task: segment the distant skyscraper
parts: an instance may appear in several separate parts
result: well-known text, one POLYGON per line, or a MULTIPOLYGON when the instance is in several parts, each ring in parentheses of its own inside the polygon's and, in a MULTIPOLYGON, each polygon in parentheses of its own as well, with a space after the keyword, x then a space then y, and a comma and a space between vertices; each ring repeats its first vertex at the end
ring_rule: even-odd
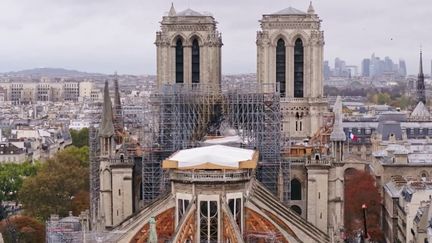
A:
POLYGON ((405 60, 401 59, 399 61, 399 74, 404 77, 406 77, 407 73, 406 69, 406 65, 405 60))
POLYGON ((387 55, 384 60, 384 72, 392 72, 393 70, 393 62, 387 55))
POLYGON ((375 54, 372 54, 370 61, 370 66, 369 70, 370 72, 370 76, 373 77, 379 75, 379 58, 377 58, 376 59, 375 54))
POLYGON ((423 72, 422 57, 422 51, 420 51, 420 56, 419 71, 417 83, 417 101, 420 102, 420 101, 424 103, 422 104, 426 104, 425 89, 424 76, 423 72))
POLYGON ((370 75, 370 59, 366 58, 364 60, 363 58, 362 65, 362 76, 365 77, 369 77, 370 75))

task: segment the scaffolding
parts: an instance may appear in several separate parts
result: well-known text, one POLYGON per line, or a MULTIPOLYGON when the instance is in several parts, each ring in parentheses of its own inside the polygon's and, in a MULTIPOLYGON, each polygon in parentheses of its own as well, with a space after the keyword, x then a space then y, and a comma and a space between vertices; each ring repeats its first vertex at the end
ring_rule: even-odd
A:
POLYGON ((99 151, 98 130, 92 125, 89 129, 89 150, 90 172, 90 208, 92 219, 91 217, 92 224, 90 225, 95 225, 97 217, 99 203, 100 181, 99 173, 100 165, 100 161, 98 157, 99 151))
MULTIPOLYGON (((281 136, 281 122, 280 97, 273 85, 267 85, 256 83, 245 84, 227 85, 223 87, 217 87, 200 84, 187 85, 183 84, 164 85, 154 90, 145 104, 142 128, 141 143, 143 149, 142 166, 143 198, 145 203, 152 201, 167 188, 167 178, 161 167, 161 162, 173 153, 182 149, 197 147, 206 135, 217 135, 221 123, 225 122, 236 130, 244 142, 243 147, 251 149, 257 149, 260 153, 260 160, 257 178, 276 195, 278 188, 278 174, 281 167, 281 151, 284 140, 281 136)), ((284 166, 284 174, 287 170, 284 166)))

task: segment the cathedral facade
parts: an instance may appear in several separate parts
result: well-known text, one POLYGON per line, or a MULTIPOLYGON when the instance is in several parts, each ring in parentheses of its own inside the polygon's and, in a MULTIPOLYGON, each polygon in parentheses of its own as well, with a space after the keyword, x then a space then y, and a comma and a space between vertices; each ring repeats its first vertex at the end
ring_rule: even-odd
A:
MULTIPOLYGON (((235 242, 249 241, 241 236, 248 231, 254 238, 267 230, 273 230, 275 236, 290 242, 301 242, 306 239, 310 242, 320 242, 337 241, 339 232, 343 227, 343 183, 345 170, 352 168, 365 169, 365 163, 345 156, 343 150, 345 138, 342 128, 342 108, 340 103, 334 108, 335 116, 331 125, 325 129, 324 116, 331 114, 326 100, 323 96, 323 55, 324 35, 320 27, 321 21, 311 5, 306 12, 292 8, 288 8, 275 13, 262 15, 261 28, 257 35, 257 82, 270 93, 276 93, 282 120, 281 124, 272 124, 289 139, 289 145, 280 151, 278 147, 273 149, 278 153, 282 153, 283 161, 277 161, 278 166, 271 165, 274 170, 273 174, 280 174, 278 181, 278 194, 289 190, 290 197, 288 201, 280 202, 253 175, 259 167, 248 168, 247 176, 239 181, 232 177, 232 186, 224 176, 226 167, 207 168, 208 164, 192 167, 199 176, 199 169, 211 181, 213 172, 220 182, 210 183, 196 179, 170 177, 172 190, 160 195, 155 203, 143 205, 136 199, 140 189, 136 184, 134 169, 139 168, 133 155, 123 149, 125 138, 121 127, 116 126, 118 119, 114 114, 106 86, 104 102, 104 113, 98 133, 99 142, 97 154, 98 181, 95 210, 92 210, 94 225, 119 232, 128 231, 122 236, 125 242, 144 242, 162 232, 167 239, 183 239, 177 242, 199 242, 201 235, 201 218, 198 214, 201 206, 200 198, 207 198, 206 221, 211 222, 209 211, 214 200, 214 212, 218 215, 216 233, 208 226, 205 243, 210 238, 235 242), (233 195, 239 199, 241 211, 239 220, 234 213, 229 214, 230 200, 233 195), (290 165, 289 175, 277 171, 286 160, 290 165), (245 227, 249 219, 256 222, 245 227), (170 223, 162 225, 158 219, 170 223), (232 188, 231 194, 227 193, 226 188, 232 188), (218 173, 205 170, 222 170, 218 173)), ((222 38, 216 27, 216 21, 210 14, 200 13, 190 9, 178 13, 172 5, 168 15, 163 17, 160 31, 156 33, 157 63, 157 82, 159 87, 174 85, 207 86, 219 92, 221 87, 221 56, 222 38)), ((182 114, 193 116, 191 110, 181 110, 182 114)), ((215 108, 209 105, 200 110, 211 110, 215 108)), ((185 176, 178 168, 174 168, 177 174, 185 176)), ((242 106, 238 111, 244 112, 243 108, 258 106, 242 106)), ((170 129, 177 124, 169 123, 170 129)), ((182 149, 176 148, 173 155, 182 149)), ((170 104, 168 108, 173 109, 174 105, 170 104)), ((182 109, 190 105, 185 103, 182 109)))

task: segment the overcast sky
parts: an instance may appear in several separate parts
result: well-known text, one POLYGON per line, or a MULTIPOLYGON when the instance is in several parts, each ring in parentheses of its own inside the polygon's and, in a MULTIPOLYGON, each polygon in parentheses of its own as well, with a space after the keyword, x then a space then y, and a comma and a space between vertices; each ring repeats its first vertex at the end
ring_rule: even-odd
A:
MULTIPOLYGON (((158 29, 162 16, 168 12, 171 2, 166 0, 0 0, 0 72, 19 70, 38 67, 58 67, 93 72, 112 73, 116 71, 122 74, 154 74, 156 69, 155 33, 158 29)), ((423 46, 425 72, 430 73, 432 50, 432 0, 315 0, 313 2, 316 12, 323 21, 322 28, 325 32, 325 58, 334 66, 334 58, 339 57, 347 61, 348 65, 359 65, 363 57, 369 57, 373 52, 379 57, 390 56, 395 62, 402 58, 406 60, 409 73, 416 74, 418 70, 418 53, 421 44, 423 46)), ((272 13, 290 6, 305 11, 310 1, 302 0, 175 0, 174 4, 178 12, 189 7, 195 10, 211 12, 219 23, 218 28, 222 33, 223 43, 223 73, 228 74, 256 72, 256 53, 255 38, 259 25, 258 21, 263 13, 272 13)))

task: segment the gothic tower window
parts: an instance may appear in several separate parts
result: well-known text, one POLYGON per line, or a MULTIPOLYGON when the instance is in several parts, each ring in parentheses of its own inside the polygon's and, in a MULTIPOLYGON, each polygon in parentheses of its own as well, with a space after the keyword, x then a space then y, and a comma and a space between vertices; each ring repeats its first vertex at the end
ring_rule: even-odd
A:
POLYGON ((197 39, 194 39, 192 43, 192 83, 199 83, 200 81, 200 49, 199 44, 197 39))
POLYGON ((294 179, 292 180, 291 181, 291 200, 302 200, 301 184, 299 180, 298 179, 294 179))
POLYGON ((299 38, 295 41, 294 52, 294 97, 296 97, 300 98, 304 97, 303 88, 304 84, 303 79, 304 81, 304 51, 303 44, 302 40, 299 38))
POLYGON ((181 39, 179 38, 176 43, 175 54, 175 61, 176 67, 175 72, 176 76, 175 79, 176 83, 183 83, 184 81, 184 67, 183 48, 183 43, 181 39))
POLYGON ((276 52, 276 84, 279 86, 279 90, 281 97, 285 97, 285 93, 286 87, 285 88, 286 72, 286 53, 285 42, 282 38, 277 41, 276 52))

